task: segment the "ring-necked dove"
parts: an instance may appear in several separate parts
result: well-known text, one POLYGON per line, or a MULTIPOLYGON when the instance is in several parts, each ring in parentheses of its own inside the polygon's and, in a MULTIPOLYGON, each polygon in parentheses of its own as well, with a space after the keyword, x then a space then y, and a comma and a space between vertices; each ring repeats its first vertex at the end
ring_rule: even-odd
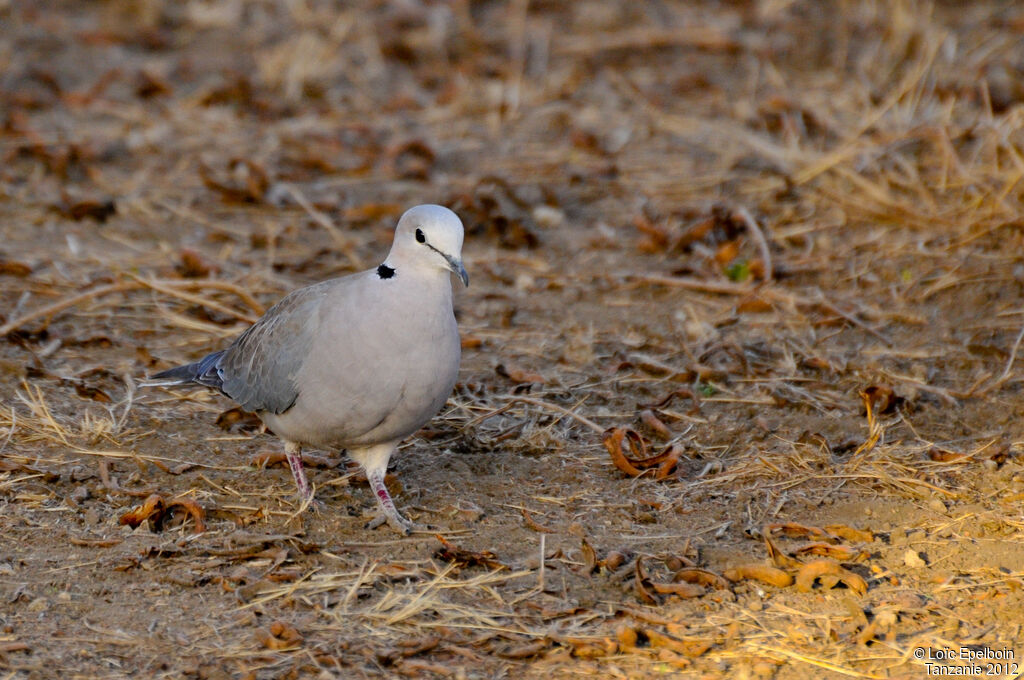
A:
POLYGON ((396 510, 384 482, 388 461, 399 443, 426 423, 444 405, 456 381, 460 358, 460 340, 454 315, 449 272, 453 272, 468 286, 468 276, 462 262, 463 226, 455 212, 437 205, 420 205, 409 210, 400 218, 388 258, 378 268, 304 287, 284 297, 228 347, 198 361, 153 375, 160 385, 202 384, 218 390, 248 410, 256 412, 266 425, 285 442, 286 456, 301 497, 311 497, 300 454, 301 446, 343 449, 363 467, 381 510, 372 527, 386 522, 405 534, 413 525, 396 510))

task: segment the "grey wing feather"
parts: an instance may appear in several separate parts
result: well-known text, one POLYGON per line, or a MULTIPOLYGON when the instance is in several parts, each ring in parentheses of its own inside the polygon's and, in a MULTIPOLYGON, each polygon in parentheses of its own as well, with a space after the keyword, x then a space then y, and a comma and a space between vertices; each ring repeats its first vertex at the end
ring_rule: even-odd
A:
POLYGON ((309 352, 320 322, 320 306, 333 282, 328 281, 295 291, 278 302, 255 324, 238 337, 219 359, 217 367, 222 380, 221 390, 247 410, 283 413, 293 405, 300 392, 295 378, 309 352))

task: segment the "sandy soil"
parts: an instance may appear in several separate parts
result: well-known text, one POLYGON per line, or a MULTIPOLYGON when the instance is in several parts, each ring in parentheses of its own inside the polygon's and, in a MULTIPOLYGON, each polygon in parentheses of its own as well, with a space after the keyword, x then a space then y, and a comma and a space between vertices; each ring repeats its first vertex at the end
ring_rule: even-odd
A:
POLYGON ((605 677, 918 677, 977 665, 984 677, 1014 677, 1024 670, 1024 358, 1019 356, 1024 320, 1024 11, 1013 3, 822 2, 363 2, 344 8, 321 2, 45 3, 0 0, 0 667, 4 678, 605 677), (435 529, 407 537, 363 527, 375 508, 367 487, 338 451, 309 452, 318 503, 302 510, 276 440, 225 399, 201 390, 136 389, 143 376, 222 346, 289 289, 378 264, 405 206, 443 202, 464 217, 471 287, 455 294, 465 353, 459 383, 446 408, 393 459, 392 483, 400 509, 435 529), (147 504, 152 514, 134 529, 122 519, 147 504), (961 648, 998 659, 960 660, 961 648))

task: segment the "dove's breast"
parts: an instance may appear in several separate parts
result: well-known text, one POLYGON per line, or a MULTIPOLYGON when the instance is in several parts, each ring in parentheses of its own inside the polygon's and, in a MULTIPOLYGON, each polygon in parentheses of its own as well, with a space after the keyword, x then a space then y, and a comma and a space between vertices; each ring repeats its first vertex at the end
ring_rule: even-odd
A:
POLYGON ((400 270, 394 278, 385 281, 368 274, 330 293, 315 321, 315 337, 294 381, 301 387, 293 406, 282 414, 262 414, 265 421, 274 432, 285 439, 313 446, 347 448, 401 439, 415 432, 444 405, 456 381, 460 358, 460 341, 452 306, 451 285, 447 273, 433 272, 419 277, 400 270))

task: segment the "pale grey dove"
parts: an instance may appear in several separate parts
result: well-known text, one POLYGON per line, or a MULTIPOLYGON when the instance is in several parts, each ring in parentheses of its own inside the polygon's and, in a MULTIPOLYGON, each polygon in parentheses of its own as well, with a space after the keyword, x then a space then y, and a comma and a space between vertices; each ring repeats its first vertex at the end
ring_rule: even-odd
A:
POLYGON ((455 212, 437 205, 420 205, 409 210, 400 218, 388 258, 378 268, 304 287, 284 297, 227 348, 211 354, 197 362, 158 373, 153 384, 198 384, 215 388, 261 418, 272 431, 284 440, 287 459, 301 497, 312 495, 301 463, 301 446, 344 449, 363 467, 382 512, 369 526, 387 523, 406 534, 412 526, 397 510, 383 482, 389 460, 399 443, 426 423, 444 405, 455 383, 460 360, 460 341, 453 309, 449 272, 453 272, 468 286, 468 277, 461 259, 464 227, 455 212))

